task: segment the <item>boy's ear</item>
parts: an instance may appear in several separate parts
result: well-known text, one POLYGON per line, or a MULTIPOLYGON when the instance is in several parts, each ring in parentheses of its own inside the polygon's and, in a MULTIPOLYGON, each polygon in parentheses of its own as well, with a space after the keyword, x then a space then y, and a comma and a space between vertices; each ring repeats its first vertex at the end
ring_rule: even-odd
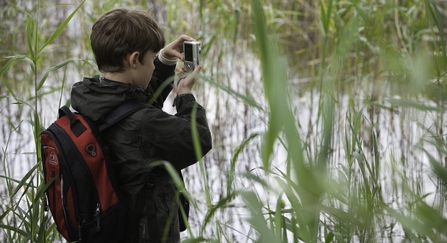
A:
POLYGON ((138 60, 140 53, 138 52, 134 52, 132 53, 128 56, 128 60, 130 65, 132 68, 136 68, 136 65, 139 60, 138 60))

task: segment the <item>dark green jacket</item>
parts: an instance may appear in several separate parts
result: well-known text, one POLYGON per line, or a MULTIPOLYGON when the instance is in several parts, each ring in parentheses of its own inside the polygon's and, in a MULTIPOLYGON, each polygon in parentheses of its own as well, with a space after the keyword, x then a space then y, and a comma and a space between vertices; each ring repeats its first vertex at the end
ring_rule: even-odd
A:
MULTIPOLYGON (((138 111, 109 128, 102 133, 103 138, 109 147, 116 172, 120 190, 129 201, 131 206, 135 208, 142 190, 147 181, 149 173, 154 172, 151 163, 162 160, 170 162, 179 171, 197 162, 193 141, 191 116, 194 109, 196 109, 196 128, 203 155, 207 153, 212 147, 210 131, 207 122, 204 108, 198 104, 192 94, 186 94, 176 99, 177 113, 173 116, 161 110, 164 101, 172 89, 171 82, 167 85, 163 85, 163 81, 172 79, 175 66, 168 66, 163 64, 156 58, 154 62, 156 67, 148 89, 144 90, 136 86, 104 79, 100 80, 98 76, 87 78, 73 85, 71 96, 71 104, 74 109, 87 116, 95 122, 99 122, 111 111, 126 100, 133 99, 148 103, 160 86, 162 90, 151 105, 138 111)), ((173 200, 176 190, 170 178, 165 178, 156 184, 156 192, 164 195, 155 196, 168 201, 173 200)), ((166 172, 158 167, 155 172, 162 177, 166 172)), ((157 208, 157 215, 159 210, 161 214, 156 216, 163 218, 166 210, 157 208)), ((166 202, 160 201, 155 204, 172 205, 173 202, 166 202)))

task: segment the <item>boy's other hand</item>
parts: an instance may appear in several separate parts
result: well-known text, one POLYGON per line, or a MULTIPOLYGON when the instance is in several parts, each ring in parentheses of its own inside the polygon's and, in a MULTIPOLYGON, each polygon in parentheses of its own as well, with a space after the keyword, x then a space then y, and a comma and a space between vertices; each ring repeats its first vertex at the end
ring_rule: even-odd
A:
POLYGON ((176 90, 178 95, 180 95, 184 93, 188 93, 192 92, 192 88, 193 88, 196 82, 197 78, 196 78, 202 67, 199 64, 194 70, 194 71, 184 78, 180 79, 178 82, 177 88, 176 90))
POLYGON ((181 35, 179 38, 165 46, 162 51, 161 55, 165 58, 170 60, 174 60, 177 58, 182 59, 180 60, 184 61, 184 58, 182 54, 183 52, 183 42, 188 41, 196 41, 195 39, 189 36, 185 35, 181 35))

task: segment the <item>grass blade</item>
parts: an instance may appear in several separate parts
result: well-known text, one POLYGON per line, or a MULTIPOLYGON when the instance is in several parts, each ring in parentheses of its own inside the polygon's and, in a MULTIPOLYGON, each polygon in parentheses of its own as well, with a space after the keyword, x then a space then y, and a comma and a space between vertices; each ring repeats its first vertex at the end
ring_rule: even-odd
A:
POLYGON ((66 66, 68 64, 72 62, 80 60, 81 59, 76 58, 72 57, 74 58, 70 58, 64 61, 63 61, 55 66, 54 66, 49 69, 48 70, 41 79, 37 86, 37 91, 39 91, 42 87, 47 79, 47 78, 50 73, 55 71, 61 68, 66 66))
POLYGON ((56 38, 57 38, 71 20, 76 13, 81 7, 84 4, 85 0, 83 0, 74 11, 70 14, 68 18, 64 20, 52 34, 43 46, 40 48, 39 53, 49 44, 56 38))

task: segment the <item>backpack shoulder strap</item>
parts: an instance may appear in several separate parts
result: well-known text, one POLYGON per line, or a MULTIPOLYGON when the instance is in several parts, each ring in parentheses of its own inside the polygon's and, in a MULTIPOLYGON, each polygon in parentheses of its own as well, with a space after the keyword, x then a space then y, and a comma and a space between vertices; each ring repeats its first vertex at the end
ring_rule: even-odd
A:
POLYGON ((78 137, 86 130, 86 128, 73 114, 70 109, 66 106, 62 106, 59 110, 58 118, 59 118, 65 115, 66 116, 67 116, 70 122, 70 128, 75 136, 78 137))
POLYGON ((124 118, 128 116, 145 107, 146 107, 146 104, 142 102, 135 100, 128 100, 117 107, 108 114, 107 114, 102 122, 98 125, 98 128, 99 132, 100 132, 111 126, 115 124, 124 118))

